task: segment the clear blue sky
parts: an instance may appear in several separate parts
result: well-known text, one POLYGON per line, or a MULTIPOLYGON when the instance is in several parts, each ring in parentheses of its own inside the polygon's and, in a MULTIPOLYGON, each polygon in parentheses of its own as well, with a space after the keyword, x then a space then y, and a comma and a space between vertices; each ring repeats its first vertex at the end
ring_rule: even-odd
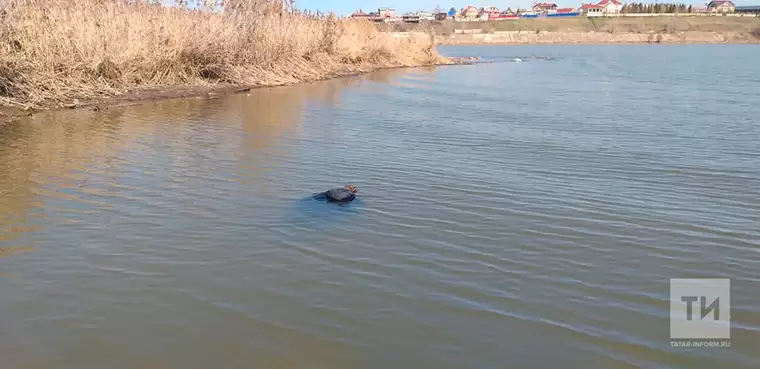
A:
MULTIPOLYGON (((379 7, 390 7, 395 9, 398 14, 410 11, 425 10, 431 11, 438 5, 446 11, 452 7, 459 9, 467 5, 473 5, 478 7, 495 6, 501 9, 509 7, 515 8, 528 8, 532 6, 533 0, 496 0, 492 1, 486 0, 372 0, 360 0, 356 1, 344 0, 295 0, 299 9, 319 10, 325 12, 333 11, 339 15, 347 15, 360 8, 366 12, 375 11, 379 7)), ((601 0, 554 0, 559 7, 578 7, 583 3, 596 3, 601 0)), ((667 3, 672 2, 695 5, 704 5, 705 1, 683 0, 665 0, 657 2, 667 3)), ((735 5, 753 5, 760 4, 760 0, 734 0, 735 5)), ((627 2, 655 3, 655 0, 632 0, 627 2)))

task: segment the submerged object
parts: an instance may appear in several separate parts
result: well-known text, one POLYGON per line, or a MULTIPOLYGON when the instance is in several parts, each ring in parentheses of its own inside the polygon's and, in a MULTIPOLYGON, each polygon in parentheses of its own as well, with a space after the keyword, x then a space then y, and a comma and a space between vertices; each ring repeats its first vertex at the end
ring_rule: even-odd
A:
POLYGON ((350 184, 340 188, 334 188, 324 192, 313 195, 315 199, 324 199, 330 202, 349 202, 355 199, 358 189, 353 185, 350 184))

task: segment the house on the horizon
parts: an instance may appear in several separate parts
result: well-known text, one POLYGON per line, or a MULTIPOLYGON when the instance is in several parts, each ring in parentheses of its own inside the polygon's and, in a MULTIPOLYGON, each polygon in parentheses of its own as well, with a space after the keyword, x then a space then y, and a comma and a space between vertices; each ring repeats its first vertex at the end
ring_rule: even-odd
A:
POLYGON ((365 13, 364 13, 361 8, 350 15, 351 18, 364 19, 371 17, 371 14, 365 13))
POLYGON ((602 0, 596 4, 582 4, 580 9, 583 14, 590 17, 593 16, 601 16, 605 14, 616 14, 621 13, 623 6, 622 2, 618 0, 602 0))
POLYGON ((431 12, 427 11, 418 11, 417 14, 421 22, 422 21, 431 21, 435 20, 435 14, 431 12))
POLYGON ((381 18, 395 18, 395 9, 386 7, 384 8, 378 8, 378 16, 381 18))
POLYGON ((402 21, 409 23, 419 23, 420 20, 418 15, 417 14, 412 12, 409 12, 402 15, 402 21))
POLYGON ((519 16, 517 15, 509 8, 506 10, 501 10, 497 7, 485 7, 480 10, 480 20, 498 20, 519 19, 519 16))
POLYGON ((463 8, 462 8, 460 12, 461 16, 466 19, 470 20, 474 20, 479 17, 479 10, 474 6, 467 6, 463 8))
POLYGON ((422 21, 430 21, 435 20, 435 14, 425 11, 419 11, 417 12, 411 12, 407 13, 402 16, 402 21, 410 23, 418 23, 422 21))
POLYGON ((482 19, 487 20, 496 19, 498 18, 501 12, 497 7, 491 6, 492 7, 487 7, 481 8, 480 13, 481 20, 482 19))
POLYGON ((551 13, 555 12, 558 7, 555 3, 536 3, 535 5, 534 3, 532 10, 537 13, 551 13))
POLYGON ((351 14, 350 17, 356 19, 367 19, 371 21, 378 22, 389 22, 398 21, 402 19, 396 16, 394 8, 378 8, 377 12, 364 13, 362 9, 360 9, 351 14))
POLYGON ((735 5, 732 1, 728 0, 713 0, 708 3, 707 8, 708 12, 713 13, 733 13, 735 10, 735 5))
POLYGON ((603 12, 606 14, 616 14, 621 13, 623 7, 623 3, 621 1, 617 0, 602 0, 596 5, 600 5, 604 8, 603 12))
POLYGON ((604 15, 604 7, 600 5, 594 4, 582 4, 580 10, 581 8, 581 13, 585 15, 590 17, 593 16, 600 16, 604 15))

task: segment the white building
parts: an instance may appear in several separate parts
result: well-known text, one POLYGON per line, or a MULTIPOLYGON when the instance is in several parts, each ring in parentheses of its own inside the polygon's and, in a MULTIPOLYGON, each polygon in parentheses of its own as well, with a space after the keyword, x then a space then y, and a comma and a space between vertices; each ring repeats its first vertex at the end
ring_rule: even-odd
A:
POLYGON ((602 0, 596 4, 582 4, 581 10, 585 15, 589 17, 596 16, 602 16, 606 14, 617 14, 622 11, 623 5, 621 1, 617 0, 602 0))
POLYGON ((623 5, 621 1, 617 0, 603 0, 596 4, 599 5, 603 7, 603 12, 606 14, 617 14, 621 12, 623 7, 623 5))

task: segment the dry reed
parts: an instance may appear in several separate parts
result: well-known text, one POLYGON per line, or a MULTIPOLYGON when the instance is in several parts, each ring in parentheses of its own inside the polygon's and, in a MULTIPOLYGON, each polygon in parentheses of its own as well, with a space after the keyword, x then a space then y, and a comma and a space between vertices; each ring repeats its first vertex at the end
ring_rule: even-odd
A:
POLYGON ((50 106, 75 99, 94 99, 144 87, 183 85, 236 84, 251 85, 278 85, 320 79, 350 71, 363 71, 386 67, 423 65, 447 62, 436 53, 432 40, 426 37, 396 38, 391 34, 380 32, 368 22, 337 18, 333 16, 300 12, 282 6, 279 0, 228 0, 222 9, 216 4, 198 8, 157 5, 144 0, 0 0, 0 105, 33 106, 50 106))

